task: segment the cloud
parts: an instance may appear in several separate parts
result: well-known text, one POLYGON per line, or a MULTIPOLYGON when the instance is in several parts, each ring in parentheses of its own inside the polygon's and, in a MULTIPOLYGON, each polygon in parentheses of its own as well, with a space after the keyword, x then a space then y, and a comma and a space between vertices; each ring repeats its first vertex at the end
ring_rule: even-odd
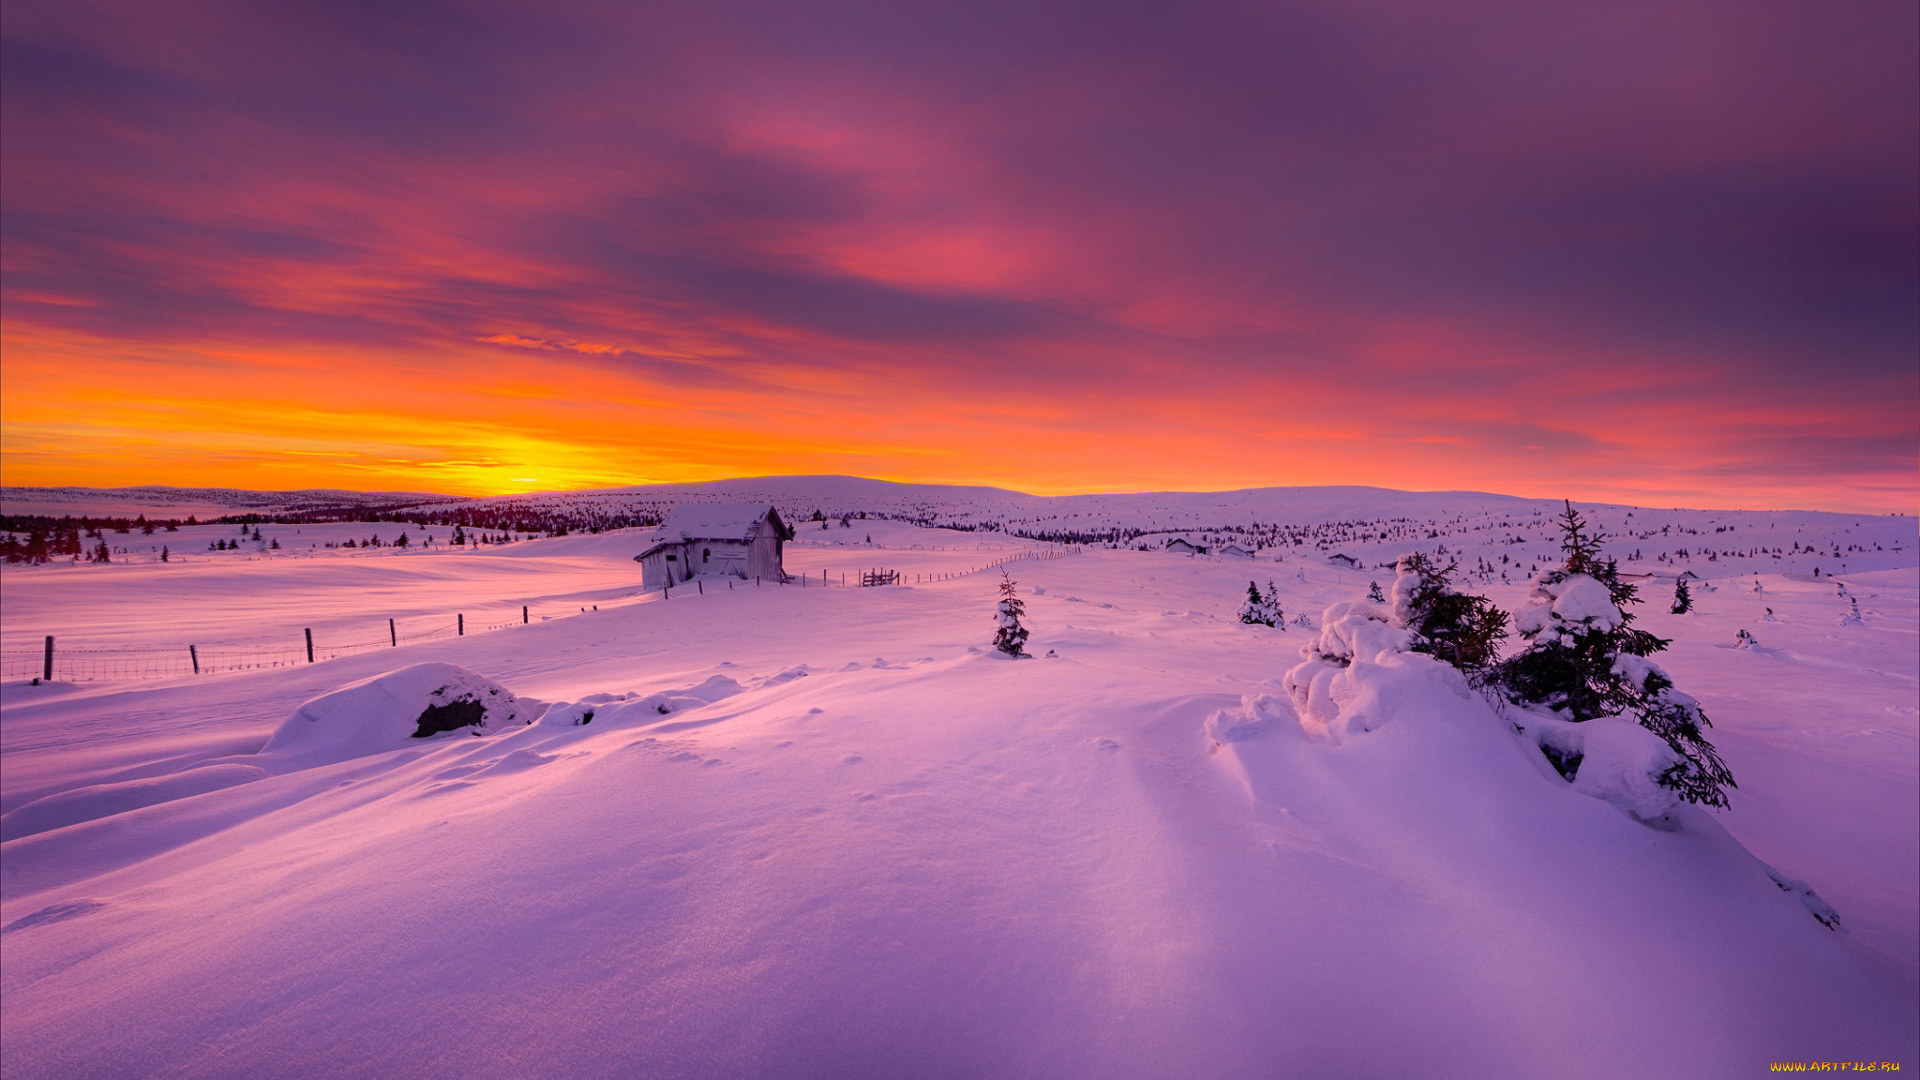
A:
POLYGON ((380 402, 484 394, 601 409, 645 463, 774 471, 819 439, 817 458, 885 470, 888 453, 957 464, 946 479, 1110 488, 1150 467, 1154 487, 1314 481, 1471 487, 1534 482, 1668 485, 1676 467, 1736 499, 1807 498, 1798 477, 1825 469, 1837 489, 1912 466, 1919 408, 1920 286, 1912 5, 1817 10, 1773 0, 1438 8, 1426 4, 966 5, 284 4, 17 2, 0 15, 5 325, 14 342, 5 378, 79 414, 112 389, 64 387, 53 366, 104 348, 166 383, 200 385, 211 439, 234 412, 321 397, 312 380, 340 380, 380 402), (257 364, 259 378, 204 386, 183 372, 257 364), (779 431, 760 459, 732 452, 754 422, 779 431), (1812 437, 1836 422, 1877 433, 1862 442, 1812 437), (1044 450, 976 462, 982 441, 1044 450))

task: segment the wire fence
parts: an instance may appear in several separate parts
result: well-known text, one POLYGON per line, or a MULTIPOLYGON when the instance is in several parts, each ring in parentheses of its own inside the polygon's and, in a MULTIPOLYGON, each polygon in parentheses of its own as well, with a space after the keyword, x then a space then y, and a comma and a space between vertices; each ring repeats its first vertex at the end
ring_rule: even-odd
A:
MULTIPOLYGON (((428 629, 401 629, 395 619, 388 619, 388 634, 351 643, 316 640, 310 628, 288 645, 218 643, 152 647, 80 648, 61 646, 49 635, 38 649, 10 648, 0 652, 0 681, 37 680, 64 682, 157 679, 233 673, 304 665, 445 638, 500 631, 532 623, 530 605, 521 607, 518 617, 494 622, 469 622, 463 614, 428 629)), ((904 572, 878 567, 834 576, 824 569, 818 579, 803 574, 765 583, 782 586, 849 587, 908 583, 904 572)), ((1028 550, 963 570, 914 574, 914 584, 953 580, 1027 559, 1047 561, 1078 553, 1078 549, 1028 550)), ((718 592, 717 583, 695 580, 662 591, 661 599, 705 594, 711 585, 718 592)), ((541 621, 599 610, 596 604, 560 615, 542 614, 541 621)), ((728 581, 727 586, 759 587, 762 582, 728 581)))

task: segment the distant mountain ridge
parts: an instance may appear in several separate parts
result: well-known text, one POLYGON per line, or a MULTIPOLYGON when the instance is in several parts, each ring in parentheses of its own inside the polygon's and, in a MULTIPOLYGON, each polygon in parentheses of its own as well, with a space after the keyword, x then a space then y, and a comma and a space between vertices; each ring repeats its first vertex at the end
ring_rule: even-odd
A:
POLYGON ((342 489, 305 489, 290 491, 263 491, 227 488, 187 488, 158 485, 143 485, 123 488, 100 489, 74 486, 54 487, 0 486, 0 512, 25 515, 128 516, 147 514, 158 516, 217 516, 230 513, 294 512, 335 507, 387 508, 453 500, 459 497, 429 493, 403 492, 365 492, 342 489))
MULTIPOLYGON (((0 513, 117 516, 295 512, 350 507, 372 510, 521 507, 559 510, 571 507, 658 513, 681 502, 768 502, 790 519, 808 518, 816 511, 831 516, 864 512, 911 519, 1035 526, 1045 522, 1071 523, 1073 528, 1149 523, 1159 528, 1195 528, 1224 522, 1368 520, 1400 516, 1429 518, 1450 513, 1526 513, 1557 509, 1561 501, 1463 490, 1425 492, 1357 485, 1266 487, 1216 491, 1038 495, 992 486, 927 484, 828 474, 754 477, 477 497, 402 491, 369 492, 340 489, 278 491, 150 485, 105 489, 78 487, 0 487, 0 513)), ((1627 504, 1577 502, 1581 508, 1623 512, 1651 508, 1627 504)), ((1817 511, 1739 511, 1699 508, 1698 513, 1822 514, 1817 511)))

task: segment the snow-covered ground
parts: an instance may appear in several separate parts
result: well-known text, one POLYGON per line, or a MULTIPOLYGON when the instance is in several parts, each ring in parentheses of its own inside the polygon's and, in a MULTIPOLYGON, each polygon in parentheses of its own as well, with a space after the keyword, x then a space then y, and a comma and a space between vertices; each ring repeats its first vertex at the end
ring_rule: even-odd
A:
MULTIPOLYGON (((1282 684, 1314 629, 1244 626, 1234 619, 1249 579, 1273 582, 1289 621, 1392 583, 1391 571, 1329 566, 1334 548, 1366 564, 1434 544, 1508 570, 1474 586, 1511 611, 1525 604, 1525 567, 1499 556, 1549 552, 1529 505, 1410 516, 1403 502, 1378 511, 1333 504, 1317 521, 1400 519, 1418 543, 1361 529, 1330 547, 1271 548, 1254 561, 1087 548, 874 520, 802 526, 786 564, 812 583, 894 568, 908 584, 874 589, 727 585, 642 595, 632 530, 457 550, 343 549, 324 545, 390 526, 264 526, 281 551, 205 552, 230 526, 111 542, 181 540, 192 561, 8 568, 3 575, 8 646, 44 636, 131 649, 291 635, 378 637, 388 617, 532 623, 247 674, 0 688, 0 999, 6 1076, 1736 1077, 1784 1060, 1920 1062, 1920 591, 1912 519, 1637 511, 1595 515, 1613 532, 1726 526, 1751 548, 1763 529, 1809 552, 1736 558, 1728 533, 1686 535, 1721 556, 1664 562, 1643 537, 1641 625, 1675 642, 1660 660, 1715 721, 1712 736, 1739 781, 1730 812, 1691 811, 1663 832, 1575 790, 1477 698, 1420 665, 1384 665, 1365 730, 1303 723, 1282 684), (430 683, 515 697, 482 737, 381 726, 381 703, 430 683), (1031 552, 1007 565, 1027 605, 1030 660, 991 654, 998 571, 965 572, 1031 552), (1766 868, 1807 883, 1842 916, 1834 933, 1766 868), (1693 614, 1667 614, 1673 572, 1705 575, 1693 614)), ((1274 522, 1223 504, 1193 522, 1274 522)))

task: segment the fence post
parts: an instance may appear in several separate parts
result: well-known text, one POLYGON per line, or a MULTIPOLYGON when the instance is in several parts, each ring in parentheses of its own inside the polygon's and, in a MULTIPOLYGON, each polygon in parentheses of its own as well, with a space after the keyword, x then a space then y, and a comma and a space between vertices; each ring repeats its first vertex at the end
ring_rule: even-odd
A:
POLYGON ((392 647, 397 647, 397 630, 395 626, 395 620, 389 617, 390 642, 392 647))
POLYGON ((703 580, 696 579, 697 591, 699 595, 704 595, 704 584, 703 580))
POLYGON ((45 637, 44 649, 43 682, 52 682, 53 678, 54 644, 54 638, 51 634, 45 637))
POLYGON ((523 626, 529 622, 528 606, 523 604, 523 626))
POLYGON ((190 657, 192 661, 193 672, 196 676, 200 674, 200 666, 197 655, 197 646, 191 644, 189 647, 190 657))
POLYGON ((457 636, 464 636, 464 614, 457 614, 457 636))
POLYGON ((311 630, 309 627, 304 630, 307 656, 309 664, 314 662, 314 649, 311 630))

